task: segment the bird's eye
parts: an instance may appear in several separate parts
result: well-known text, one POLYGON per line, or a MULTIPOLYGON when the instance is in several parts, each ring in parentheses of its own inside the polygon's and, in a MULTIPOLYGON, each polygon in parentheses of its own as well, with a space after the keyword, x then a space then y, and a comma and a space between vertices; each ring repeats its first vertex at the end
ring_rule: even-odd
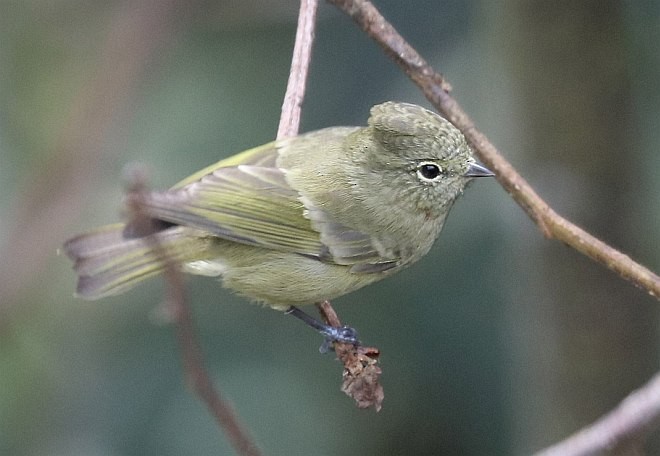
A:
POLYGON ((422 163, 418 166, 417 171, 418 176, 423 180, 428 181, 435 181, 442 173, 441 167, 434 163, 430 162, 425 162, 427 163, 422 163))

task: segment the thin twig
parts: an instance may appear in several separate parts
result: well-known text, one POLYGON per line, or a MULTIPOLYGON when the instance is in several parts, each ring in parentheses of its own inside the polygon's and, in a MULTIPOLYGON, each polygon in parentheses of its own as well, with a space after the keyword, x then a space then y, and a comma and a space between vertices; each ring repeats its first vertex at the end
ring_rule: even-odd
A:
MULTIPOLYGON (((99 53, 98 63, 93 75, 79 91, 70 108, 60 136, 53 148, 50 160, 36 171, 27 188, 17 192, 12 213, 7 219, 14 222, 9 228, 8 242, 4 245, 2 258, 13 258, 12 268, 0 268, 0 312, 5 312, 28 281, 35 276, 46 263, 43 259, 45 251, 53 251, 67 232, 70 221, 95 184, 103 164, 111 150, 103 146, 107 131, 113 128, 120 118, 125 122, 131 115, 130 103, 135 99, 135 90, 144 72, 154 61, 159 49, 175 36, 176 30, 193 4, 176 0, 143 0, 138 2, 130 2, 120 8, 109 23, 109 31, 99 53)), ((195 391, 206 404, 241 455, 255 456, 259 454, 245 432, 239 426, 230 407, 222 402, 203 366, 201 351, 195 337, 190 312, 186 304, 182 277, 178 269, 168 258, 155 236, 147 237, 164 264, 169 300, 172 306, 186 376, 195 391)), ((144 188, 144 179, 135 178, 132 192, 134 222, 144 226, 148 233, 151 222, 140 208, 141 194, 144 188)), ((7 318, 0 318, 0 324, 7 324, 7 318)))
POLYGON ((306 89, 306 82, 308 76, 314 38, 316 19, 318 7, 318 0, 301 0, 295 41, 288 83, 283 103, 279 126, 277 134, 277 139, 296 136, 299 130, 301 115, 301 109, 306 89))
MULTIPOLYGON (((310 66, 318 5, 318 0, 301 0, 296 37, 287 89, 284 99, 277 137, 279 139, 298 135, 300 121, 301 109, 305 93, 306 82, 310 66)), ((377 363, 379 352, 376 348, 357 347, 350 344, 343 344, 335 342, 333 346, 338 358, 344 365, 343 381, 341 389, 349 396, 355 400, 358 407, 365 408, 373 406, 376 410, 380 410, 384 396, 382 387, 379 382, 381 371, 377 363)), ((326 323, 339 328, 341 324, 329 301, 318 304, 319 311, 326 323)))
POLYGON ((496 174, 496 178, 539 227, 545 237, 556 239, 568 245, 617 273, 621 277, 644 289, 652 296, 660 300, 660 277, 650 270, 634 261, 629 257, 606 244, 557 214, 533 189, 526 181, 500 153, 484 134, 477 130, 472 120, 449 93, 450 86, 443 76, 435 71, 404 39, 384 18, 370 2, 365 0, 328 0, 351 17, 364 31, 382 47, 386 54, 392 58, 421 90, 428 100, 449 120, 463 132, 474 148, 479 159, 496 174))
POLYGON ((536 453, 536 456, 595 456, 622 449, 629 445, 634 446, 638 444, 639 436, 657 425, 660 420, 660 374, 656 374, 653 378, 642 387, 629 395, 613 410, 594 423, 559 443, 536 453))
POLYGON ((163 273, 167 288, 166 296, 169 316, 174 320, 187 384, 207 406, 210 411, 238 454, 242 456, 259 456, 261 453, 247 431, 239 422, 232 407, 221 397, 205 367, 202 351, 196 336, 192 316, 187 302, 183 275, 178 266, 171 258, 166 249, 160 242, 153 221, 145 211, 144 199, 146 195, 146 180, 143 173, 133 172, 129 179, 129 187, 127 197, 127 206, 130 216, 130 223, 134 225, 136 232, 146 234, 145 239, 163 266, 163 273))
MULTIPOLYGON (((335 342, 333 346, 337 357, 344 365, 343 379, 341 389, 345 394, 354 399, 358 408, 366 408, 373 407, 377 412, 381 410, 384 397, 384 390, 379 380, 382 372, 378 364, 380 353, 378 348, 335 342)), ((325 301, 316 305, 317 306, 326 323, 336 327, 342 327, 341 322, 329 301, 325 301)))

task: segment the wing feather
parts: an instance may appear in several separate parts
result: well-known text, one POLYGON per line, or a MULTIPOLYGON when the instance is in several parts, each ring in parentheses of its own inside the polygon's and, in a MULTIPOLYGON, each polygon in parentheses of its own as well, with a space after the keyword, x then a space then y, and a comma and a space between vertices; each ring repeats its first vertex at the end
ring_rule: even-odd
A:
POLYGON ((278 143, 271 143, 242 153, 219 162, 180 182, 169 191, 151 194, 146 203, 151 216, 168 222, 202 229, 224 239, 318 258, 323 261, 350 266, 354 273, 377 273, 396 267, 399 258, 384 258, 378 250, 375 240, 369 235, 336 222, 326 211, 291 187, 287 181, 285 172, 277 167, 278 143))
POLYGON ((310 221, 302 216, 305 209, 297 192, 289 187, 281 170, 249 165, 241 165, 218 169, 182 189, 152 195, 146 203, 153 216, 170 222, 204 229, 217 236, 238 242, 319 257, 327 250, 321 242, 319 233, 312 228, 310 221))

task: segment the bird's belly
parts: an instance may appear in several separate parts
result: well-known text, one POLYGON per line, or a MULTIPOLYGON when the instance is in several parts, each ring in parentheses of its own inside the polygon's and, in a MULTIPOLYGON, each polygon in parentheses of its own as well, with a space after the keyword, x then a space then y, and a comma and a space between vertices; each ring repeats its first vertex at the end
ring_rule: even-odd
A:
POLYGON ((328 299, 333 299, 372 283, 386 276, 387 273, 357 274, 350 271, 352 267, 325 263, 316 259, 306 257, 293 253, 272 251, 246 246, 240 246, 243 254, 225 256, 219 260, 225 264, 222 280, 225 287, 247 297, 264 303, 276 309, 284 310, 292 305, 312 304, 328 299))

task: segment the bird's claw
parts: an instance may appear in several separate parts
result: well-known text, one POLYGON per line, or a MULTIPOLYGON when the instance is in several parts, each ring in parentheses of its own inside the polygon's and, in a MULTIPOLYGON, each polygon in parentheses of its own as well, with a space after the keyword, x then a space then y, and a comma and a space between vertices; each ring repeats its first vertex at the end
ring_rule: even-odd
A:
POLYGON ((336 342, 355 345, 356 346, 360 344, 357 332, 354 328, 348 326, 336 327, 328 326, 321 331, 320 331, 325 337, 324 343, 320 346, 319 351, 325 354, 334 349, 333 344, 336 342))

